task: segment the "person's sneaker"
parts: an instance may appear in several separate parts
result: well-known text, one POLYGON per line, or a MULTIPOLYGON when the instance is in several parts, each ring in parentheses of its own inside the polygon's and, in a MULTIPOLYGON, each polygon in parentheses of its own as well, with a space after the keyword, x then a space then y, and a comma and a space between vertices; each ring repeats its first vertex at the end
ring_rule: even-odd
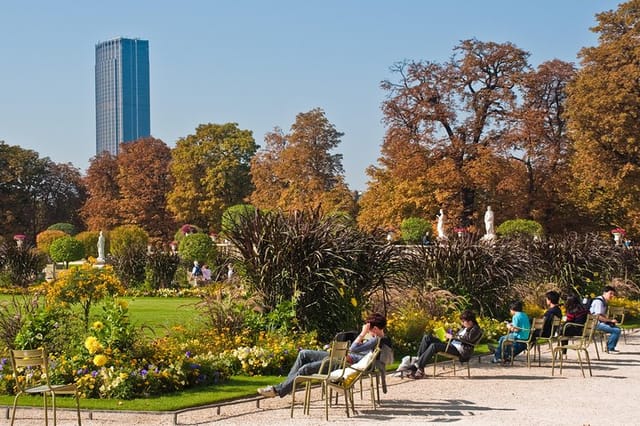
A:
POLYGON ((502 363, 502 360, 500 359, 498 359, 494 357, 491 359, 491 363, 494 364, 498 364, 502 363))
POLYGON ((273 386, 268 386, 264 388, 260 388, 256 391, 265 398, 269 398, 277 396, 277 392, 273 386))
POLYGON ((620 352, 619 350, 615 349, 611 349, 607 351, 611 354, 619 354, 620 352))

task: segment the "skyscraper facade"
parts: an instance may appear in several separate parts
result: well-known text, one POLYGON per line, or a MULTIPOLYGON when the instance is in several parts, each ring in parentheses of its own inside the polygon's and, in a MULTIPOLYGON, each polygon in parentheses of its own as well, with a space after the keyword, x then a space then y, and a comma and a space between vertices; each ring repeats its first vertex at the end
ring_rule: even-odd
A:
POLYGON ((149 66, 149 49, 147 40, 119 38, 96 44, 95 53, 96 130, 96 154, 108 151, 114 155, 118 154, 119 143, 129 142, 144 137, 150 136, 150 89, 149 66))

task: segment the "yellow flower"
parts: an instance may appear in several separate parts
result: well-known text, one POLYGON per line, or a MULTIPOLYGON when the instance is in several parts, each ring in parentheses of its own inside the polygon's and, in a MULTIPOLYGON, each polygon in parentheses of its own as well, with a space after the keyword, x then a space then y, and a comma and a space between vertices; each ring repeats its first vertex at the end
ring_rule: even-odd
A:
POLYGON ((104 324, 100 321, 95 321, 92 325, 92 327, 93 329, 98 331, 103 329, 104 328, 104 324))
POLYGON ((103 348, 99 341, 93 336, 88 336, 90 337, 87 337, 84 343, 85 348, 89 351, 90 354, 93 354, 99 351, 103 348))
POLYGON ((118 306, 123 309, 128 309, 128 302, 126 300, 122 299, 118 299, 117 302, 118 306))
POLYGON ((351 300, 351 304, 355 307, 357 307, 358 303, 356 299, 352 297, 351 300))
POLYGON ((101 354, 98 354, 97 356, 96 354, 93 360, 94 365, 101 367, 105 365, 107 363, 108 359, 105 355, 101 354))

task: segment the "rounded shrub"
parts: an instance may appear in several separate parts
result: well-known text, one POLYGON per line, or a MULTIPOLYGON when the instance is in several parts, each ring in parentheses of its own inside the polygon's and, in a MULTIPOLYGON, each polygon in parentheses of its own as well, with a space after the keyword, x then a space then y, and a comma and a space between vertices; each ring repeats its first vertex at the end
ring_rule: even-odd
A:
POLYGON ((504 236, 509 236, 521 234, 524 234, 532 236, 542 236, 543 232, 543 226, 534 220, 522 219, 512 219, 504 222, 499 225, 496 230, 497 234, 504 236))
POLYGON ((61 230, 52 229, 48 229, 37 234, 36 239, 36 246, 39 251, 43 253, 48 255, 51 244, 56 240, 70 235, 61 230))
POLYGON ((416 244, 421 242, 423 237, 431 228, 431 223, 425 219, 417 217, 411 217, 403 220, 400 227, 401 231, 402 239, 407 243, 416 244))
MULTIPOLYGON (((89 257, 90 256, 96 258, 98 257, 98 252, 97 247, 99 235, 99 231, 85 231, 77 234, 75 238, 83 244, 86 256, 89 257)), ((109 236, 103 232, 103 235, 105 235, 105 253, 109 253, 109 236)))
POLYGON ((122 225, 109 232, 110 242, 110 253, 115 256, 120 256, 133 251, 146 253, 147 246, 149 241, 149 237, 146 231, 137 225, 122 225))
POLYGON ((64 262, 66 267, 68 267, 68 262, 75 261, 82 259, 84 256, 84 246, 77 240, 70 236, 65 236, 67 237, 60 238, 52 242, 49 251, 51 259, 55 262, 64 262))
POLYGON ((225 210, 222 216, 221 221, 221 226, 222 232, 230 232, 233 228, 239 224, 239 218, 242 216, 246 216, 254 213, 256 209, 253 205, 247 204, 240 204, 229 207, 225 210))
POLYGON ((200 262, 207 262, 215 255, 215 245, 208 235, 201 233, 197 233, 193 234, 190 234, 181 240, 178 249, 181 259, 185 262, 190 263, 196 260, 200 262))

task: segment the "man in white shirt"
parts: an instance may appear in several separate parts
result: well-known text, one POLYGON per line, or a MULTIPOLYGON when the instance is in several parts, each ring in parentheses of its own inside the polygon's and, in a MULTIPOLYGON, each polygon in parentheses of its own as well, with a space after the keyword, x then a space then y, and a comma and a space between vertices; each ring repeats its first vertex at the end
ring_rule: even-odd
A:
POLYGON ((593 299, 590 308, 591 314, 597 315, 598 322, 597 326, 597 330, 609 334, 608 338, 607 347, 609 353, 618 353, 616 346, 620 336, 621 330, 617 325, 617 320, 608 318, 606 315, 608 302, 614 298, 616 294, 615 288, 611 286, 605 286, 603 290, 603 294, 593 299))

